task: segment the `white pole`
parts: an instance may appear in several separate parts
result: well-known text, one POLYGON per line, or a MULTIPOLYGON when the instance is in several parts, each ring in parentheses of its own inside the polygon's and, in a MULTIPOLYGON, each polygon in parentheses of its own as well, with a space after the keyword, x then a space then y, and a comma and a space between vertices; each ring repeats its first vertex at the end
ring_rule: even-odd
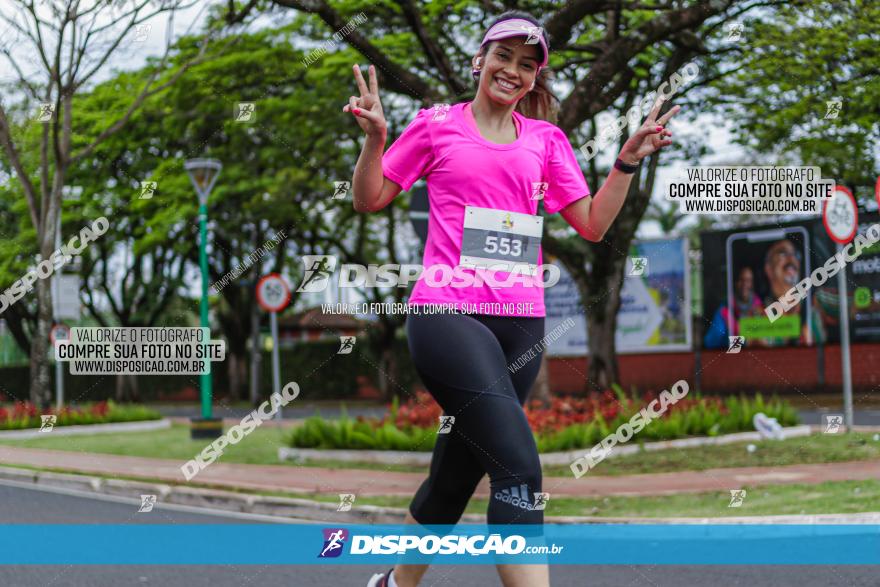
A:
MULTIPOLYGON (((55 324, 60 324, 60 270, 52 275, 53 307, 53 316, 55 324)), ((63 407, 64 397, 63 364, 55 358, 56 390, 56 399, 57 411, 63 407)), ((61 212, 59 209, 55 243, 55 250, 61 249, 61 212)))
MULTIPOLYGON (((850 346, 848 298, 845 266, 838 273, 841 350, 843 385, 845 426, 848 432, 852 430, 854 423, 850 346)), ((837 244, 837 250, 839 254, 843 249, 842 244, 837 244)))
MULTIPOLYGON (((280 394, 280 374, 279 351, 278 349, 279 341, 277 319, 277 312, 270 312, 270 319, 271 335, 273 340, 272 351, 272 367, 273 393, 280 394)), ((278 409, 273 419, 282 420, 282 408, 279 404, 278 409)))

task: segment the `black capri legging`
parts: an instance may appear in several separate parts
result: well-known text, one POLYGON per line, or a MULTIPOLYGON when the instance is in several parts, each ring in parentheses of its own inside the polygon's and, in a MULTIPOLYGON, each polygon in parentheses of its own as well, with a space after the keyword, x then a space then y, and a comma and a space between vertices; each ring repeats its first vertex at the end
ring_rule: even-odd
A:
POLYGON ((429 476, 417 492, 410 506, 410 514, 422 525, 456 524, 484 474, 489 473, 491 487, 487 518, 488 524, 543 524, 543 509, 534 509, 535 493, 541 492, 542 474, 536 444, 522 407, 539 371, 543 346, 537 344, 544 334, 544 317, 506 317, 459 313, 430 315, 409 314, 406 321, 409 348, 417 371, 428 390, 443 409, 445 415, 455 417, 451 432, 439 435, 434 449, 429 476), (531 348, 536 355, 520 367, 516 360, 531 348))

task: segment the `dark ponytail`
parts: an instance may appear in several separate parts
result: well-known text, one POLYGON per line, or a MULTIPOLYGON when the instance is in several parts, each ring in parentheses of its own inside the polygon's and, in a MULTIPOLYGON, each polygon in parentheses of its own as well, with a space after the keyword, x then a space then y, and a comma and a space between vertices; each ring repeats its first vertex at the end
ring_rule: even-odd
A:
MULTIPOLYGON (((535 81, 535 86, 517 103, 515 110, 527 118, 542 120, 555 124, 557 124, 560 101, 550 88, 550 84, 555 77, 550 67, 543 67, 535 81)), ((507 11, 493 21, 489 28, 502 21, 513 19, 524 19, 541 28, 541 23, 528 13, 520 11, 507 11)), ((480 54, 485 62, 492 41, 481 48, 480 54)), ((549 42, 542 27, 541 34, 549 49, 549 42)), ((475 82, 479 85, 479 72, 475 77, 475 82)))

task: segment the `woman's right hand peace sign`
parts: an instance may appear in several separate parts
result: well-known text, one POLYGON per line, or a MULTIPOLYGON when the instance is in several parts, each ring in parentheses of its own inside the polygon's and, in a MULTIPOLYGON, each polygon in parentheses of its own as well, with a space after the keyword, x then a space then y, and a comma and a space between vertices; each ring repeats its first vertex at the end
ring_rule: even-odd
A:
POLYGON ((387 132, 387 126, 379 96, 377 79, 374 65, 369 65, 369 88, 363 77, 359 66, 356 63, 353 67, 355 77, 360 93, 360 97, 351 96, 347 105, 343 107, 343 112, 352 112, 357 122, 367 135, 378 136, 385 136, 387 132))

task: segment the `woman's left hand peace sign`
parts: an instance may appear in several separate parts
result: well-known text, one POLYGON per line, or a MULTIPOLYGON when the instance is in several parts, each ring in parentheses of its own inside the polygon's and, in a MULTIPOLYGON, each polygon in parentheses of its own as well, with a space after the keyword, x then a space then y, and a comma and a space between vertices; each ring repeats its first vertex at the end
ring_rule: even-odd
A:
POLYGON ((665 128, 666 123, 682 108, 676 105, 658 119, 657 117, 665 100, 658 97, 653 108, 639 129, 631 135, 621 150, 619 157, 624 163, 636 165, 645 157, 652 154, 662 148, 672 144, 672 140, 665 137, 672 137, 672 132, 665 128))

